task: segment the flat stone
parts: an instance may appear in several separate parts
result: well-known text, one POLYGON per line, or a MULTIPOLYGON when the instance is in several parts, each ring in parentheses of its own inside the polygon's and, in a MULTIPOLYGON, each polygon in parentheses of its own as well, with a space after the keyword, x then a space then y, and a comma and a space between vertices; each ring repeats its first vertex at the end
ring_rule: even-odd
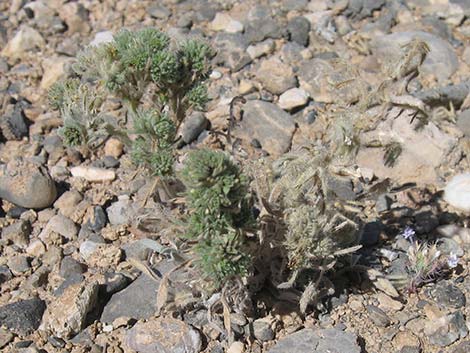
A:
POLYGON ((310 22, 304 17, 298 16, 300 17, 295 17, 290 20, 287 26, 287 29, 289 33, 290 40, 297 43, 302 46, 306 47, 308 45, 310 28, 310 22))
POLYGON ((459 309, 465 307, 466 303, 466 298, 464 293, 455 285, 448 281, 442 281, 437 283, 426 291, 428 296, 434 300, 440 307, 447 308, 459 309))
POLYGON ((213 39, 214 48, 217 50, 217 55, 213 60, 215 64, 222 65, 229 68, 234 72, 238 71, 245 66, 252 62, 252 58, 245 52, 249 44, 241 34, 237 33, 233 33, 219 32, 213 39))
POLYGON ((42 232, 40 233, 39 238, 45 242, 51 232, 57 233, 58 234, 69 240, 72 240, 76 238, 78 234, 78 228, 72 220, 60 214, 59 214, 52 217, 46 225, 42 232))
POLYGON ((28 245, 31 232, 31 223, 26 220, 19 220, 19 221, 2 229, 1 238, 10 241, 14 244, 22 247, 26 247, 28 245))
POLYGON ((279 156, 286 152, 290 149, 293 134, 295 130, 295 122, 291 115, 287 113, 275 105, 271 103, 258 100, 248 101, 243 107, 243 119, 235 131, 248 137, 250 141, 254 138, 260 142, 263 148, 274 157, 279 156))
POLYGON ((205 117, 204 113, 200 112, 196 112, 192 114, 186 119, 185 119, 184 123, 181 129, 181 133, 183 141, 188 144, 196 140, 199 135, 206 129, 209 123, 208 119, 205 117))
POLYGON ((391 323, 390 319, 384 311, 377 307, 372 305, 366 305, 366 308, 370 318, 374 324, 380 327, 386 327, 390 325, 391 323))
POLYGON ((7 345, 13 340, 14 336, 12 333, 5 329, 1 328, 0 329, 0 349, 4 348, 7 345))
POLYGON ((210 25, 210 28, 215 31, 224 31, 230 33, 238 33, 243 32, 244 27, 242 23, 231 18, 230 15, 222 13, 217 13, 210 25))
POLYGON ((142 353, 196 353, 200 352, 202 344, 201 338, 199 332, 187 325, 183 321, 171 318, 161 318, 153 318, 144 323, 140 322, 133 326, 128 332, 125 339, 127 346, 136 351, 142 353))
POLYGON ((6 46, 1 53, 4 56, 14 59, 21 57, 24 53, 32 50, 36 48, 40 49, 44 48, 46 43, 44 39, 40 33, 34 29, 28 26, 22 26, 12 39, 8 42, 6 46))
POLYGON ((259 69, 256 73, 258 80, 262 83, 264 88, 270 92, 278 95, 283 93, 289 89, 295 87, 297 82, 293 71, 291 67, 283 62, 277 58, 270 58, 262 62, 259 69))
POLYGON ((25 336, 35 331, 39 327, 44 312, 46 308, 46 303, 38 298, 33 298, 35 299, 23 300, 5 305, 0 307, 0 325, 4 325, 18 335, 25 336))
POLYGON ((306 105, 309 99, 309 94, 304 90, 300 88, 293 88, 284 92, 279 98, 278 105, 283 109, 288 111, 297 108, 301 107, 306 105))
POLYGON ((354 334, 345 332, 334 328, 329 329, 320 329, 316 330, 312 329, 302 329, 302 330, 287 336, 278 341, 276 345, 267 352, 270 353, 289 353, 293 352, 300 353, 342 353, 346 352, 351 353, 360 353, 361 349, 357 342, 357 338, 354 334))
POLYGON ((88 181, 93 182, 102 182, 113 181, 116 177, 115 171, 101 168, 82 166, 78 166, 76 167, 71 167, 70 171, 73 177, 83 178, 88 181))

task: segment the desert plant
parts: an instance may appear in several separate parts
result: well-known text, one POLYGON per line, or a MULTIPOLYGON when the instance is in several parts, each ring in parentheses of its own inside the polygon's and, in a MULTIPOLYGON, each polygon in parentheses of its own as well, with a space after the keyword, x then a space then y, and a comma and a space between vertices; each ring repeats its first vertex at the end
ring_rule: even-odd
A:
POLYGON ((210 72, 210 60, 214 53, 208 44, 198 40, 191 39, 179 44, 173 43, 167 34, 152 28, 148 28, 136 31, 123 30, 117 33, 111 42, 87 47, 77 55, 77 63, 73 67, 78 78, 58 83, 52 87, 49 94, 52 107, 60 110, 64 120, 63 134, 66 145, 74 146, 89 143, 89 136, 93 136, 97 130, 118 135, 132 150, 132 155, 135 162, 148 168, 152 174, 161 177, 171 173, 173 160, 173 146, 177 131, 190 109, 202 109, 208 99, 205 82, 210 72), (129 117, 133 120, 134 130, 119 129, 118 124, 104 123, 97 118, 103 117, 102 102, 109 94, 119 98, 127 109, 129 117), (71 102, 77 101, 80 114, 71 113, 71 102), (101 98, 93 100, 88 99, 88 93, 101 98))
POLYGON ((187 237, 196 241, 195 249, 202 269, 207 277, 214 280, 215 285, 219 285, 224 280, 231 276, 247 274, 250 264, 250 256, 247 250, 245 228, 252 220, 248 179, 242 173, 240 169, 225 153, 206 149, 192 151, 185 161, 185 165, 180 174, 181 179, 186 187, 186 200, 189 211, 189 218, 187 224, 187 237))

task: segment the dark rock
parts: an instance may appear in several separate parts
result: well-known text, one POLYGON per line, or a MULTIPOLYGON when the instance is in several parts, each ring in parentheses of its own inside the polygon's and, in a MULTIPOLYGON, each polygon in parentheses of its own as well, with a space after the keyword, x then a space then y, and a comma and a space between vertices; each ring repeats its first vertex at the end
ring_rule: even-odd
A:
POLYGON ((22 273, 27 272, 31 267, 28 259, 27 256, 20 254, 16 255, 9 258, 7 263, 9 268, 13 273, 13 274, 18 275, 22 273))
POLYGON ((268 322, 261 320, 257 320, 253 322, 253 330, 255 338, 261 341, 269 341, 273 339, 274 337, 274 333, 272 329, 270 324, 268 322))
POLYGON ((439 226, 439 220, 437 216, 431 211, 422 211, 420 212, 415 214, 415 228, 417 233, 422 234, 426 234, 431 232, 436 228, 439 226))
POLYGON ((102 287, 102 292, 103 290, 105 296, 109 296, 122 290, 127 286, 128 286, 131 281, 128 277, 121 273, 115 272, 106 272, 104 278, 105 276, 105 281, 103 286, 102 287))
POLYGON ((181 129, 182 140, 187 144, 188 144, 196 140, 199 135, 207 128, 209 122, 205 116, 202 112, 195 112, 188 117, 185 121, 181 129))
POLYGON ((448 308, 459 309, 465 307, 466 303, 466 298, 464 293, 455 285, 448 281, 441 281, 434 285, 427 291, 427 295, 431 298, 440 306, 444 308, 448 308))
POLYGON ((385 0, 350 0, 346 9, 343 14, 356 20, 361 20, 368 17, 372 16, 373 11, 381 9, 385 4, 385 0))
POLYGON ((336 177, 331 176, 327 181, 328 190, 332 192, 338 199, 343 200, 354 200, 356 197, 351 180, 345 177, 336 177))
POLYGON ((215 64, 223 65, 236 72, 248 64, 251 63, 252 59, 246 52, 248 46, 248 42, 241 34, 237 33, 234 34, 221 32, 215 36, 213 41, 214 47, 217 51, 217 55, 213 60, 215 64))
POLYGON ((390 319, 385 312, 381 309, 373 305, 367 305, 366 308, 370 318, 374 324, 380 327, 386 327, 390 325, 391 323, 390 319))
POLYGON ((15 333, 19 335, 25 336, 35 331, 39 327, 44 312, 46 308, 46 303, 38 298, 33 298, 35 299, 23 300, 9 304, 0 307, 0 325, 4 325, 15 333))
POLYGON ((51 344, 53 346, 56 348, 64 348, 66 343, 65 342, 64 340, 58 337, 54 336, 50 336, 49 335, 48 340, 51 344))
POLYGON ((416 346, 405 346, 398 352, 401 353, 421 353, 421 348, 416 346))
POLYGON ((354 334, 345 332, 334 328, 329 329, 320 329, 316 330, 310 329, 304 329, 293 334, 287 336, 278 341, 276 345, 267 352, 270 353, 321 353, 325 352, 338 353, 342 353, 346 352, 351 353, 360 353, 361 349, 357 342, 357 338, 354 334))
POLYGON ((60 265, 59 274, 64 279, 74 275, 81 274, 85 272, 86 272, 86 265, 76 260, 70 256, 65 256, 62 260, 60 265))
POLYGON ((83 282, 85 278, 83 274, 79 273, 74 273, 65 278, 65 279, 53 293, 55 297, 60 297, 64 293, 67 288, 73 285, 83 282))
POLYGON ((366 246, 372 246, 377 244, 380 238, 380 233, 382 232, 383 228, 383 224, 379 221, 373 221, 375 222, 370 222, 365 225, 363 231, 362 235, 361 240, 362 245, 366 246))
POLYGON ((384 212, 390 210, 391 205, 393 201, 387 194, 382 194, 378 196, 375 207, 377 212, 379 213, 384 212))
POLYGON ((101 206, 94 206, 93 209, 93 214, 91 218, 87 220, 85 224, 88 228, 94 232, 99 232, 106 226, 108 219, 106 213, 101 206))
POLYGON ((103 166, 106 168, 116 168, 120 165, 120 161, 114 157, 112 156, 104 156, 102 160, 103 166))
POLYGON ((310 22, 304 17, 294 17, 288 22, 287 28, 289 35, 291 41, 295 42, 304 47, 308 46, 309 35, 310 29, 310 22))
POLYGON ((0 284, 1 284, 11 279, 13 276, 11 272, 7 266, 5 265, 0 265, 0 284))
POLYGON ((27 104, 19 102, 14 105, 11 104, 7 106, 6 111, 0 121, 0 128, 3 135, 7 140, 20 140, 24 137, 28 136, 29 132, 28 123, 23 111, 27 104))
POLYGON ((459 339, 467 336, 468 332, 464 315, 459 311, 451 314, 448 317, 447 323, 441 326, 435 331, 429 335, 429 339, 430 343, 442 347, 446 347, 455 342, 459 339))
MULTIPOLYGON (((441 105, 448 106, 451 101, 456 109, 460 107, 467 96, 470 92, 470 79, 459 84, 451 84, 451 85, 434 88, 413 93, 414 96, 420 99, 425 103, 432 106, 439 106, 441 105)), ((459 119, 457 116, 457 123, 459 119)))
POLYGON ((268 38, 278 39, 284 36, 285 32, 281 27, 278 22, 271 18, 266 18, 252 21, 246 26, 245 33, 245 37, 249 43, 253 43, 260 42, 268 38))
POLYGON ((13 224, 2 229, 1 238, 10 241, 14 244, 23 247, 27 246, 29 242, 29 238, 31 233, 31 225, 29 221, 25 220, 20 220, 13 224))
POLYGON ((116 319, 120 317, 127 317, 135 319, 147 319, 154 315, 156 308, 156 293, 160 283, 142 273, 137 279, 124 289, 114 294, 104 308, 101 318, 101 322, 111 323, 116 319))

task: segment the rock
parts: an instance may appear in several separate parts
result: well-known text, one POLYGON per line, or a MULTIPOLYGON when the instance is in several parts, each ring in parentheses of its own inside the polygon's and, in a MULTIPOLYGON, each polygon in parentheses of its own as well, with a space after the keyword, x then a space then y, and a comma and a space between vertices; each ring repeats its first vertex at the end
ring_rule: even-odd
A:
POLYGON ((453 239, 447 238, 441 238, 437 243, 437 249, 442 253, 440 254, 448 256, 452 254, 453 254, 457 256, 457 257, 461 257, 464 255, 464 251, 460 245, 453 239))
POLYGON ((364 226, 361 238, 361 244, 367 247, 376 245, 379 241, 380 237, 380 233, 381 233, 383 229, 383 225, 382 223, 378 221, 373 221, 375 222, 370 222, 366 224, 364 226))
POLYGON ((227 349, 227 353, 243 353, 244 351, 244 344, 241 342, 233 342, 230 346, 228 350, 227 349))
POLYGON ((258 79, 268 91, 274 94, 278 95, 283 93, 296 85, 296 79, 293 71, 291 67, 287 65, 282 62, 277 58, 272 58, 262 61, 260 67, 256 73, 258 79))
POLYGON ((271 341, 274 337, 274 333, 269 322, 265 321, 262 319, 258 319, 253 322, 253 330, 255 338, 261 341, 271 341))
POLYGON ((120 161, 114 157, 110 156, 104 156, 100 162, 102 162, 105 168, 116 168, 120 165, 120 161))
POLYGON ((129 317, 137 320, 142 319, 147 319, 154 315, 156 310, 156 294, 159 287, 159 283, 143 274, 137 278, 137 279, 124 289, 114 294, 104 308, 100 321, 104 323, 111 323, 116 319, 122 317, 129 317))
POLYGON ((25 247, 28 245, 31 232, 31 225, 29 221, 25 220, 20 220, 13 224, 2 229, 1 238, 7 240, 11 241, 12 243, 21 247, 25 247))
POLYGON ((68 277, 86 272, 86 266, 82 263, 76 260, 70 256, 65 256, 62 260, 60 265, 59 274, 64 279, 68 277))
POLYGON ((68 287, 61 296, 54 301, 50 303, 44 316, 43 324, 43 328, 52 330, 53 333, 60 338, 68 338, 79 333, 84 327, 86 317, 94 308, 97 302, 99 285, 96 281, 86 281, 68 287))
POLYGON ((27 300, 23 300, 9 304, 0 307, 0 324, 5 326, 18 335, 25 336, 34 332, 39 327, 44 312, 46 308, 46 305, 44 301, 38 298, 34 298, 27 300))
POLYGON ((45 253, 46 252, 46 248, 44 244, 40 239, 35 239, 37 240, 32 241, 26 249, 26 253, 31 256, 35 257, 39 257, 45 253))
POLYGON ((96 242, 88 240, 87 240, 83 242, 82 243, 79 248, 79 252, 83 259, 87 260, 91 258, 92 254, 96 252, 99 248, 100 244, 96 242))
POLYGON ((78 166, 76 167, 71 167, 70 171, 73 177, 79 177, 84 179, 90 182, 102 182, 113 181, 116 177, 116 173, 112 170, 108 170, 100 168, 92 167, 78 166))
POLYGON ((20 58, 24 53, 32 50, 36 48, 40 49, 44 48, 46 43, 44 39, 39 32, 32 28, 28 26, 22 26, 12 39, 7 43, 6 47, 2 50, 1 54, 9 58, 14 59, 20 58))
POLYGON ((91 46, 98 46, 102 44, 108 43, 113 41, 114 37, 112 32, 110 31, 103 31, 101 32, 97 32, 94 37, 94 39, 88 44, 91 46))
POLYGON ((272 53, 275 49, 275 42, 271 39, 266 39, 265 41, 258 43, 249 45, 246 51, 250 56, 253 60, 260 57, 272 53))
POLYGON ((386 327, 390 325, 391 323, 390 319, 384 311, 377 307, 373 305, 366 305, 366 309, 370 318, 374 324, 378 326, 379 327, 386 327))
POLYGON ((105 273, 105 281, 103 285, 102 290, 106 296, 110 296, 117 292, 121 291, 128 286, 131 282, 131 280, 123 274, 111 271, 110 273, 109 271, 105 273))
POLYGON ((242 23, 233 19, 227 14, 221 13, 217 13, 210 25, 210 28, 214 31, 224 31, 230 33, 239 33, 243 32, 244 27, 242 23))
POLYGON ((90 215, 87 215, 84 219, 84 226, 95 232, 100 232, 106 225, 108 220, 107 216, 105 212, 101 206, 94 206, 90 215))
POLYGON ((242 120, 236 130, 248 137, 250 141, 254 138, 261 142, 262 148, 275 157, 279 156, 289 150, 291 143, 293 134, 295 130, 295 124, 293 118, 274 104, 262 101, 256 100, 254 101, 248 101, 243 107, 244 114, 242 120))
MULTIPOLYGON (((461 106, 470 91, 470 80, 466 80, 458 84, 452 84, 448 85, 419 91, 412 95, 416 97, 424 102, 424 103, 432 106, 447 105, 451 102, 456 108, 461 106)), ((462 130, 465 134, 467 130, 468 132, 468 127, 465 127, 467 118, 463 118, 463 120, 459 125, 459 114, 457 117, 457 124, 462 130)), ((462 114, 466 111, 464 110, 462 114)))
POLYGON ((246 27, 245 32, 245 37, 249 43, 253 43, 260 42, 268 38, 274 39, 278 39, 282 37, 285 32, 275 20, 269 17, 261 19, 257 19, 250 21, 246 27))
POLYGON ((379 303, 378 307, 383 310, 388 311, 395 312, 399 311, 403 308, 403 304, 402 303, 398 301, 393 299, 387 295, 383 293, 378 293, 377 296, 379 303))
POLYGON ((446 347, 455 342, 459 339, 467 336, 468 332, 466 325, 465 318, 461 311, 457 311, 457 312, 441 317, 435 320, 431 320, 425 325, 424 332, 429 338, 430 343, 442 347, 446 347))
POLYGON ((287 28, 289 35, 290 40, 299 44, 300 45, 305 47, 308 46, 310 27, 310 22, 304 17, 295 17, 291 19, 288 23, 287 28))
POLYGON ((248 45, 248 43, 242 35, 238 33, 230 33, 220 32, 214 37, 213 41, 214 47, 217 51, 217 55, 213 60, 215 64, 223 65, 229 68, 234 72, 238 71, 252 61, 252 59, 246 52, 248 45))
POLYGON ((45 168, 29 162, 18 160, 13 160, 1 168, 0 175, 0 198, 4 199, 20 207, 38 209, 48 207, 55 201, 57 194, 56 186, 45 168))
POLYGON ((396 61, 402 53, 401 47, 415 38, 421 39, 426 42, 430 50, 420 69, 422 73, 435 75, 439 81, 445 81, 458 69, 458 59, 456 54, 451 45, 442 39, 429 33, 418 31, 411 31, 407 32, 398 32, 375 38, 371 44, 373 52, 383 61, 387 60, 396 61))
POLYGON ((148 8, 148 12, 150 16, 157 19, 166 20, 171 16, 171 11, 166 8, 165 6, 158 4, 153 4, 148 8))
POLYGON ((328 329, 320 329, 316 330, 307 328, 292 334, 288 335, 277 342, 275 346, 268 351, 268 353, 288 353, 292 352, 301 353, 321 353, 325 352, 338 353, 344 352, 353 353, 360 353, 361 349, 357 342, 357 338, 354 334, 345 332, 334 328, 328 329))
POLYGON ((109 221, 111 225, 115 225, 130 224, 130 223, 137 213, 136 205, 134 205, 132 201, 128 199, 122 198, 107 208, 106 211, 109 221))
POLYGON ((466 298, 464 293, 455 285, 448 281, 442 281, 437 283, 433 286, 427 290, 427 295, 431 298, 441 307, 445 309, 448 308, 459 309, 465 307, 466 303, 466 298))
POLYGON ((1 328, 0 329, 0 349, 4 348, 6 346, 13 340, 14 336, 12 333, 5 329, 1 328))
POLYGON ((72 60, 73 59, 62 57, 52 57, 44 60, 42 64, 44 72, 40 85, 40 88, 47 90, 57 81, 66 77, 68 68, 72 60))
MULTIPOLYGON (((444 132, 433 123, 431 122, 417 132, 415 122, 411 124, 406 112, 405 112, 395 119, 387 119, 379 124, 375 132, 362 134, 365 140, 374 139, 380 135, 381 142, 387 144, 390 139, 396 139, 401 142, 402 152, 392 169, 383 165, 383 150, 375 148, 364 148, 360 149, 356 159, 360 168, 370 168, 379 179, 389 178, 398 184, 405 183, 414 182, 419 185, 428 184, 437 184, 439 179, 436 170, 451 154, 456 144, 456 138, 444 132)), ((396 114, 395 109, 392 109, 390 114, 396 114)))
POLYGON ((451 180, 446 186, 444 192, 444 200, 452 206, 462 211, 466 212, 470 212, 470 174, 466 173, 467 174, 461 174, 454 176, 451 180))
POLYGON ((60 235, 69 240, 75 240, 78 234, 78 228, 73 221, 66 217, 60 214, 59 214, 52 217, 47 224, 41 233, 40 232, 39 238, 43 241, 47 243, 47 240, 52 232, 56 233, 60 235))
POLYGON ((8 104, 4 110, 4 113, 0 122, 0 126, 1 132, 3 136, 6 140, 20 140, 28 136, 29 132, 28 121, 24 114, 24 110, 28 105, 24 101, 20 101, 15 104, 8 104))
POLYGON ((104 149, 105 156, 111 156, 117 159, 122 155, 124 146, 122 142, 119 139, 115 138, 111 138, 107 140, 105 144, 104 149))
POLYGON ((150 252, 155 251, 153 252, 161 253, 165 248, 158 242, 152 239, 145 238, 130 242, 122 245, 121 247, 125 254, 126 258, 133 258, 143 260, 147 259, 150 252))
POLYGON ((8 260, 7 264, 9 268, 14 275, 20 275, 30 270, 31 267, 28 259, 25 255, 17 254, 19 255, 9 257, 8 260))
POLYGON ((201 338, 199 333, 181 320, 170 318, 153 318, 144 323, 140 322, 133 326, 128 332, 125 339, 127 346, 136 351, 142 353, 198 353, 201 349, 202 343, 201 338))
POLYGON ((385 4, 385 0, 355 0, 350 2, 349 0, 347 8, 344 10, 343 15, 354 18, 356 20, 361 20, 367 17, 372 16, 373 11, 381 9, 385 4))
POLYGON ((64 193, 58 198, 54 204, 54 206, 63 216, 71 218, 75 211, 76 211, 76 207, 83 199, 82 195, 76 190, 71 190, 64 193))
POLYGON ((11 279, 13 276, 11 272, 7 266, 5 265, 0 265, 0 284, 1 284, 11 279))
POLYGON ((186 119, 185 119, 184 123, 181 129, 182 140, 187 144, 188 144, 196 140, 199 135, 207 128, 209 122, 205 116, 202 112, 195 112, 191 115, 186 119))
POLYGON ((453 349, 452 353, 466 353, 470 352, 470 341, 465 341, 458 344, 458 345, 454 347, 454 351, 453 349))
POLYGON ((309 97, 308 93, 304 90, 300 88, 292 88, 282 94, 279 99, 278 105, 283 109, 288 111, 297 108, 301 107, 307 104, 309 97))
POLYGON ((59 16, 67 25, 67 30, 70 34, 78 32, 79 33, 88 33, 90 30, 90 26, 88 22, 88 11, 82 4, 75 2, 70 2, 60 5, 58 9, 59 16))

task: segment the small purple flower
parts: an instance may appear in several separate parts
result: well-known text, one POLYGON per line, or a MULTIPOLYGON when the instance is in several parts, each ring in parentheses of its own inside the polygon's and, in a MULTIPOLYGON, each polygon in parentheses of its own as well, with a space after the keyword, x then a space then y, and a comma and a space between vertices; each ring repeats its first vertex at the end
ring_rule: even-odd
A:
POLYGON ((401 234, 405 239, 411 242, 415 241, 414 240, 415 232, 412 227, 407 226, 401 234))
POLYGON ((448 256, 447 260, 447 264, 449 268, 453 268, 457 267, 459 260, 459 259, 456 254, 452 253, 448 256))

